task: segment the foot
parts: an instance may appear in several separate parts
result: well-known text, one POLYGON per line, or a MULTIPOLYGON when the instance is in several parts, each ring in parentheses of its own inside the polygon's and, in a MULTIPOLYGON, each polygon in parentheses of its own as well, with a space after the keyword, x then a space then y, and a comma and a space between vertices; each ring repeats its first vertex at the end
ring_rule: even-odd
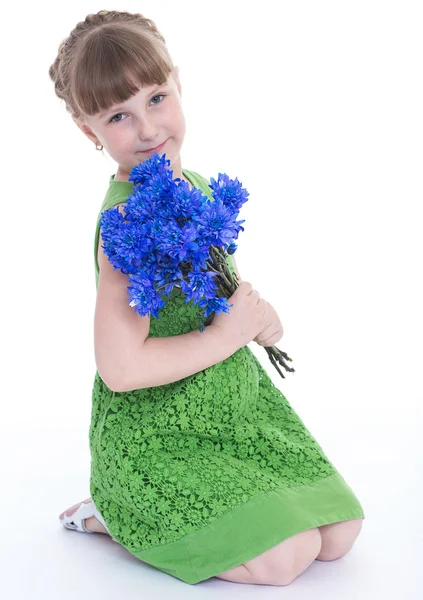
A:
POLYGON ((103 525, 99 522, 95 516, 93 516, 84 520, 84 524, 86 528, 90 531, 94 532, 103 533, 107 535, 109 535, 108 531, 105 529, 103 525))
POLYGON ((94 515, 95 508, 91 498, 85 500, 74 505, 59 515, 59 519, 66 528, 93 533, 95 532, 109 534, 107 530, 94 515), (75 520, 70 519, 74 515, 75 513, 75 520))

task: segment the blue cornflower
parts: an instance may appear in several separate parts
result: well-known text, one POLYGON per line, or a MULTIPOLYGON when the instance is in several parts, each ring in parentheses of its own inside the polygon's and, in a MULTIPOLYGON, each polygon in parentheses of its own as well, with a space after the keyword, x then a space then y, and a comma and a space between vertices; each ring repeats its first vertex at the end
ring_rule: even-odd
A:
POLYGON ((230 291, 227 286, 232 277, 226 264, 225 285, 218 275, 224 267, 224 260, 214 261, 215 255, 211 254, 211 247, 224 258, 226 246, 233 254, 237 246, 232 241, 237 238, 243 221, 237 221, 239 207, 246 201, 248 194, 237 180, 233 181, 226 175, 219 173, 218 181, 212 180, 213 202, 197 188, 190 189, 187 183, 179 178, 173 179, 169 160, 155 152, 149 159, 133 168, 129 180, 134 183, 134 188, 124 207, 124 215, 115 207, 102 213, 100 223, 105 251, 114 267, 129 275, 128 293, 131 307, 142 316, 149 313, 156 317, 164 302, 161 298, 161 291, 167 296, 176 285, 186 297, 187 302, 191 300, 205 311, 205 316, 217 311, 227 310, 226 299, 230 291))

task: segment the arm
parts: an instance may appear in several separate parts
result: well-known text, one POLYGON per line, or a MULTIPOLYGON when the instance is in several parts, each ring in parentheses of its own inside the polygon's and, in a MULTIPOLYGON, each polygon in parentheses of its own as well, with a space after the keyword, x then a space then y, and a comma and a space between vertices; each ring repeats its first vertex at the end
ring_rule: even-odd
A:
POLYGON ((205 327, 204 331, 195 330, 185 334, 161 338, 150 337, 146 339, 143 345, 138 345, 133 353, 131 362, 127 365, 126 374, 123 380, 118 383, 116 391, 129 391, 146 387, 153 387, 174 382, 199 372, 226 359, 237 351, 238 347, 229 344, 223 337, 220 329, 211 324, 205 327))

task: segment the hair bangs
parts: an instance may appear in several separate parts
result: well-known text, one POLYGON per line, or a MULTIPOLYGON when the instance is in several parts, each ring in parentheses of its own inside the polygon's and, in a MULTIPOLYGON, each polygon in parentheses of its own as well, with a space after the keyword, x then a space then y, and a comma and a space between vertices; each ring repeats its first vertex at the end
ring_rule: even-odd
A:
POLYGON ((75 102, 83 115, 92 116, 101 111, 107 110, 114 105, 125 101, 137 92, 144 85, 163 84, 168 78, 173 68, 173 65, 164 46, 147 33, 126 23, 112 26, 104 26, 92 32, 74 64, 74 72, 72 80, 72 92, 75 102))

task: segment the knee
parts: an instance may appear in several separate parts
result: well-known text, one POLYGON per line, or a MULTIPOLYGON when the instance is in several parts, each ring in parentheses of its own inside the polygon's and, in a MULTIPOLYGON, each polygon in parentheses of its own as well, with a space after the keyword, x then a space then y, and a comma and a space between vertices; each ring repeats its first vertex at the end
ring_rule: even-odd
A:
POLYGON ((326 546, 326 547, 322 549, 316 557, 316 560, 323 561, 331 561, 339 559, 343 557, 352 549, 353 543, 347 547, 343 546, 341 549, 339 546, 334 547, 330 547, 326 546))
POLYGON ((355 519, 320 527, 322 543, 321 549, 315 560, 328 561, 336 560, 343 557, 351 550, 362 528, 363 519, 355 519))
POLYGON ((289 552, 285 552, 282 554, 275 553, 268 556, 266 560, 259 565, 259 570, 255 572, 256 583, 286 586, 290 584, 302 573, 306 570, 315 559, 321 549, 322 539, 318 528, 305 531, 295 536, 295 543, 289 548, 289 552))
POLYGON ((251 581, 255 584, 262 585, 285 586, 290 585, 295 580, 296 576, 292 567, 285 565, 282 567, 274 568, 269 565, 263 565, 262 568, 250 571, 251 581))

